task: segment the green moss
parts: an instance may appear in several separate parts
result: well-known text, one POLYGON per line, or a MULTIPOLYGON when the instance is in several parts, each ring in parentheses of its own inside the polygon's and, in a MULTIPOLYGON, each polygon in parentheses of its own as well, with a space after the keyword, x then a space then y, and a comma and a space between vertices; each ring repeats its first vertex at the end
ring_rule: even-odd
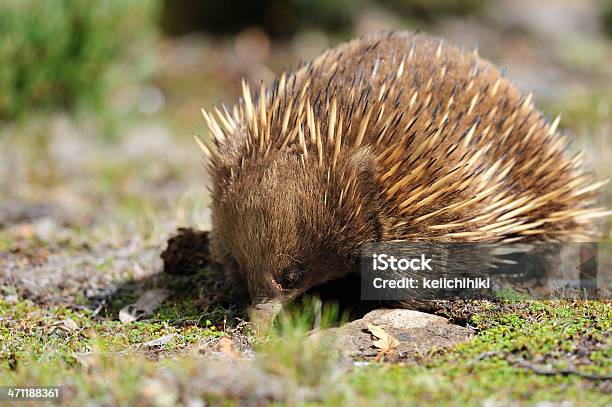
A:
MULTIPOLYGON (((584 374, 610 375, 612 358, 610 337, 612 314, 610 304, 603 302, 534 302, 507 305, 512 312, 501 312, 493 306, 473 316, 470 322, 479 330, 472 340, 447 351, 435 352, 425 357, 419 364, 407 365, 374 364, 364 367, 344 368, 325 345, 304 336, 314 321, 322 320, 324 326, 336 319, 333 312, 321 313, 319 308, 310 306, 304 312, 281 317, 275 334, 257 347, 258 364, 264 373, 283 378, 293 388, 310 388, 316 396, 308 398, 312 404, 383 404, 481 405, 486 401, 521 404, 542 401, 569 401, 577 405, 607 405, 611 397, 598 389, 598 383, 573 374, 547 376, 537 374, 513 362, 518 358, 546 368, 563 369, 573 364, 577 371, 584 374)), ((140 346, 144 342, 172 333, 177 335, 164 349, 169 357, 176 351, 221 335, 222 321, 200 319, 198 323, 189 322, 197 316, 197 304, 189 302, 182 307, 166 306, 151 320, 125 325, 111 318, 94 318, 89 311, 75 311, 63 307, 43 309, 28 301, 11 304, 0 301, 0 382, 9 384, 50 385, 65 384, 77 401, 96 400, 103 403, 128 404, 144 400, 151 404, 161 403, 159 397, 167 397, 174 405, 191 382, 202 380, 198 360, 191 356, 172 356, 155 363, 146 358, 140 346), (69 317, 79 328, 76 332, 68 333, 59 328, 69 317)), ((189 395, 212 401, 232 403, 204 390, 203 394, 189 395)))
POLYGON ((38 365, 56 359, 65 363, 71 364, 78 359, 80 354, 89 352, 95 344, 102 344, 109 350, 115 352, 129 350, 134 351, 143 343, 168 334, 176 334, 176 338, 165 346, 167 351, 183 348, 206 338, 221 335, 215 326, 185 324, 181 326, 176 326, 166 322, 139 321, 131 324, 123 324, 117 320, 94 318, 90 311, 75 311, 62 306, 48 309, 41 308, 28 301, 24 301, 13 304, 0 300, 0 367, 5 369, 21 362, 38 365))

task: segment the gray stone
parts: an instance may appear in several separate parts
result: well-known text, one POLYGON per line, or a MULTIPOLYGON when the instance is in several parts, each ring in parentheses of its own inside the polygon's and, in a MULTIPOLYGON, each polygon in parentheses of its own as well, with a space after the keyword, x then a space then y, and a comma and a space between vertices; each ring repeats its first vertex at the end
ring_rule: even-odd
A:
POLYGON ((398 339, 399 345, 393 358, 403 360, 409 360, 425 354, 434 349, 446 348, 468 340, 473 335, 473 331, 468 328, 450 324, 446 318, 421 312, 404 309, 379 309, 370 312, 360 319, 355 320, 341 327, 314 332, 312 335, 333 343, 344 355, 354 359, 369 359, 375 357, 379 350, 373 344, 374 338, 367 328, 369 323, 380 327, 387 333, 398 339))

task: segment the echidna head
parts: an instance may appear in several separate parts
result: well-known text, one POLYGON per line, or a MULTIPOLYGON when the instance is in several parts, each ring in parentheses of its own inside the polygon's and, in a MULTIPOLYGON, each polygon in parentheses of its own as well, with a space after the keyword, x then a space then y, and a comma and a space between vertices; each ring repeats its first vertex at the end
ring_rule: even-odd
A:
MULTIPOLYGON (((307 161, 298 153, 283 151, 250 162, 232 172, 217 171, 213 199, 213 226, 215 238, 220 239, 230 261, 244 277, 247 282, 256 318, 271 322, 282 304, 291 300, 315 286, 344 275, 352 269, 346 247, 349 238, 359 239, 351 225, 348 211, 337 205, 342 188, 327 179, 327 170, 307 161)), ((359 162, 344 165, 361 167, 359 162)))

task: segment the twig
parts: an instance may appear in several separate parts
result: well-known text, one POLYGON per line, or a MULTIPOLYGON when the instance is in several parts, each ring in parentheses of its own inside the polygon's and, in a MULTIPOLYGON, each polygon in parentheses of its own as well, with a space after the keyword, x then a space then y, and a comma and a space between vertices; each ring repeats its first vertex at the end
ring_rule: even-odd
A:
POLYGON ((533 364, 522 358, 512 358, 507 355, 506 360, 511 364, 518 365, 525 368, 530 370, 535 373, 541 375, 551 376, 560 375, 566 376, 571 374, 576 375, 583 378, 591 380, 612 380, 612 375, 601 375, 585 373, 578 371, 574 368, 558 369, 560 370, 552 369, 547 369, 537 365, 533 364))
POLYGON ((483 352, 476 357, 476 360, 480 361, 481 360, 496 356, 501 356, 503 352, 495 350, 493 351, 483 352))

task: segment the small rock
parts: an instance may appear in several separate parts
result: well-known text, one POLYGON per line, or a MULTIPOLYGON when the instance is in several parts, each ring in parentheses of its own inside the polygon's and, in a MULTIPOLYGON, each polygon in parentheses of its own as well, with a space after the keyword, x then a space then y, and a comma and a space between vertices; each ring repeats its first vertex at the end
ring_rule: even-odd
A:
POLYGON ((316 332, 312 335, 328 336, 345 356, 361 358, 370 358, 376 355, 377 348, 374 344, 375 339, 368 329, 368 325, 376 325, 399 340, 396 353, 408 358, 417 354, 424 354, 435 348, 446 348, 468 340, 473 334, 472 330, 456 325, 450 324, 446 318, 421 312, 404 309, 379 309, 370 312, 360 319, 355 320, 341 327, 316 332))

